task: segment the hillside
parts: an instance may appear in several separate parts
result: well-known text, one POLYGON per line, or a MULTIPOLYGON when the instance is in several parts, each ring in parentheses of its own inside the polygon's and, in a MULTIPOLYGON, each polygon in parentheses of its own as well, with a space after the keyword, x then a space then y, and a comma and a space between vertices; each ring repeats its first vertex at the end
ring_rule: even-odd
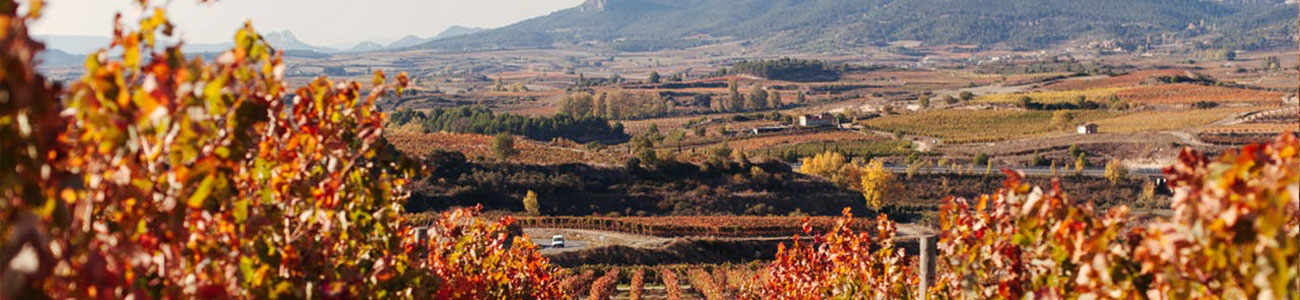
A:
POLYGON ((477 50, 495 48, 549 47, 580 42, 596 42, 615 50, 638 51, 686 47, 722 40, 751 40, 766 48, 796 50, 831 50, 870 45, 884 45, 891 41, 919 40, 934 44, 966 44, 999 45, 1017 48, 1036 48, 1083 37, 1112 38, 1135 42, 1161 33, 1178 38, 1205 37, 1255 47, 1273 46, 1263 34, 1275 36, 1295 31, 1295 13, 1285 8, 1280 0, 1247 1, 1150 0, 727 0, 590 0, 582 5, 497 29, 425 43, 422 48, 449 50, 477 50), (1255 33, 1248 41, 1232 37, 1245 32, 1255 33))

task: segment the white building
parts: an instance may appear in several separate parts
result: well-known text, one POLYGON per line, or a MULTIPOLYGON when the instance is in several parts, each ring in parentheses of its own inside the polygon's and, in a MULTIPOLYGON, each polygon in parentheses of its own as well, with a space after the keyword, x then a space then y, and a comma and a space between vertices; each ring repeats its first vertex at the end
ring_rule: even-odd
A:
POLYGON ((819 127, 832 126, 836 125, 836 120, 834 116, 826 113, 814 115, 804 115, 799 117, 799 125, 805 127, 819 127))
POLYGON ((1098 125, 1094 123, 1086 123, 1078 126, 1077 130, 1078 134, 1096 134, 1098 131, 1098 125))

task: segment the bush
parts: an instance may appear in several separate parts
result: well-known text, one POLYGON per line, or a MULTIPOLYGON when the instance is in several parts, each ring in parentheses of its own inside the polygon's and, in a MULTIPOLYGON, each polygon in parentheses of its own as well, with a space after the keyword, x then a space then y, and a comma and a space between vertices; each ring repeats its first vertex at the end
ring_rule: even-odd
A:
MULTIPOLYGON (((62 94, 37 72, 33 58, 42 48, 28 36, 26 25, 42 7, 0 0, 3 72, 0 83, 9 100, 0 102, 0 153, 0 226, 8 237, 0 252, 17 255, 5 272, 1 298, 100 299, 261 299, 294 298, 457 299, 476 298, 561 299, 550 273, 555 271, 527 240, 516 238, 509 218, 490 223, 475 218, 478 210, 460 210, 437 217, 431 239, 420 239, 402 214, 413 164, 397 157, 381 136, 384 116, 356 82, 336 84, 320 77, 290 94, 283 79, 283 59, 248 25, 236 32, 233 49, 219 54, 212 64, 186 58, 179 45, 159 45, 156 41, 171 40, 172 24, 149 1, 137 1, 145 15, 137 29, 121 24, 112 47, 89 57, 84 77, 62 94), (26 16, 15 13, 19 6, 29 7, 26 16)), ((377 71, 370 95, 401 94, 408 81, 404 73, 392 85, 383 73, 377 71)))

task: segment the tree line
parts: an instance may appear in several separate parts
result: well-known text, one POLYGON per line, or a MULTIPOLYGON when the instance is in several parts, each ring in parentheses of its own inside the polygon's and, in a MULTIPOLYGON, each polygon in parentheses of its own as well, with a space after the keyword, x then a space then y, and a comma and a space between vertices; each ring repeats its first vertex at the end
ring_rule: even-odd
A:
POLYGON ((557 138, 563 138, 582 143, 594 141, 620 141, 628 138, 621 124, 611 124, 608 120, 602 117, 590 115, 572 115, 563 113, 548 117, 533 117, 510 114, 495 114, 490 109, 480 106, 464 106, 453 108, 435 108, 426 112, 404 109, 392 113, 389 120, 390 125, 399 126, 412 123, 419 124, 424 132, 451 132, 495 135, 503 133, 523 136, 534 140, 547 141, 557 138))

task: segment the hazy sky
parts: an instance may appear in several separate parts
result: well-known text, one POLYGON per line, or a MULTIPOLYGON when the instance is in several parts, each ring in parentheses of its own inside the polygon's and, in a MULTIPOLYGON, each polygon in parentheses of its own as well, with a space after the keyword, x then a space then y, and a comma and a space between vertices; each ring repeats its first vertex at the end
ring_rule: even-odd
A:
MULTIPOLYGON (((235 30, 246 20, 251 20, 258 31, 266 32, 290 29, 300 40, 316 45, 332 45, 375 39, 386 42, 411 34, 423 37, 430 37, 453 25, 477 27, 498 27, 580 4, 582 0, 294 0, 222 0, 208 4, 199 4, 194 0, 175 0, 169 6, 169 12, 185 40, 193 43, 230 42, 235 30)), ((111 34, 113 13, 121 10, 132 21, 138 13, 131 0, 50 0, 44 16, 34 27, 36 34, 82 35, 107 36, 111 34)))

